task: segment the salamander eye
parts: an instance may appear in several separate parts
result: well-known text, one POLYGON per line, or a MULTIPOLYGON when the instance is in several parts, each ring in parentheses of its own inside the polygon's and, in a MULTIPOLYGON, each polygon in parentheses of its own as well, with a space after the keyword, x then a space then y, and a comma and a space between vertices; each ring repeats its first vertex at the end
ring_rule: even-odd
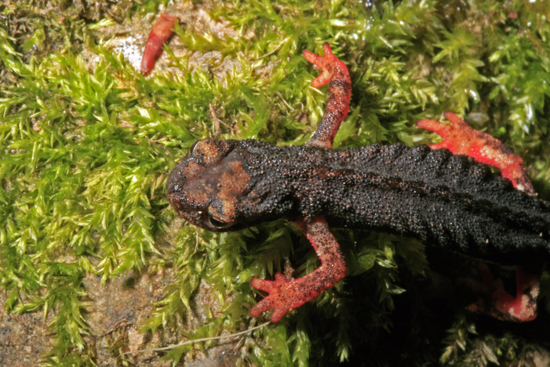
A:
POLYGON ((192 145, 189 150, 189 154, 191 154, 192 155, 195 148, 200 141, 201 140, 196 140, 198 141, 195 141, 192 145))
POLYGON ((221 229, 223 229, 231 227, 234 224, 232 223, 227 223, 214 218, 210 215, 208 215, 208 220, 209 224, 216 228, 221 229))

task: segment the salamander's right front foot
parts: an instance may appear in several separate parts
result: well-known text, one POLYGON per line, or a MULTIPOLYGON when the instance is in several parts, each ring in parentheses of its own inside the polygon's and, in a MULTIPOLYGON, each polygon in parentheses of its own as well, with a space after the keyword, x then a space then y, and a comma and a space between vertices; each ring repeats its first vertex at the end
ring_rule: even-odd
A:
POLYGON ((332 52, 329 44, 325 43, 323 46, 323 50, 325 55, 324 57, 313 53, 308 50, 304 50, 303 54, 306 60, 320 68, 322 72, 322 74, 314 79, 311 84, 313 87, 318 88, 328 83, 333 79, 342 79, 341 75, 347 75, 347 79, 345 76, 342 78, 350 82, 349 74, 346 65, 335 56, 332 52))
POLYGON ((332 148, 334 139, 340 125, 347 115, 349 108, 349 103, 351 96, 351 79, 346 65, 335 56, 332 52, 329 43, 323 44, 324 58, 305 49, 303 53, 306 60, 317 66, 321 69, 322 74, 314 79, 311 83, 312 87, 319 88, 329 82, 329 97, 327 103, 326 110, 322 120, 312 138, 306 145, 327 148, 332 148))

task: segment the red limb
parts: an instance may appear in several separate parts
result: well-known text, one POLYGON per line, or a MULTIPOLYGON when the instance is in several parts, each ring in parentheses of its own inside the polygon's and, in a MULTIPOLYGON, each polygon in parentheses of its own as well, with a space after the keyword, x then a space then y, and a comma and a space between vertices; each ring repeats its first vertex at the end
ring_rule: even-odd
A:
POLYGON ((306 145, 311 145, 326 148, 332 148, 333 142, 339 127, 341 123, 345 118, 349 110, 349 103, 351 95, 351 81, 348 70, 345 64, 333 55, 329 44, 325 43, 323 46, 325 56, 321 57, 305 49, 303 53, 306 60, 321 68, 322 74, 316 78, 311 83, 313 87, 319 88, 329 82, 329 96, 324 116, 316 131, 311 139, 306 145))
POLYGON ((149 75, 154 67, 156 62, 162 53, 162 48, 166 41, 169 39, 173 32, 175 25, 179 23, 179 19, 164 12, 155 23, 148 38, 142 58, 141 69, 143 75, 149 75))
POLYGON ((323 216, 319 216, 309 223, 300 222, 296 223, 311 243, 321 261, 321 266, 313 272, 301 278, 295 280, 287 279, 283 274, 277 273, 274 281, 260 279, 256 278, 251 281, 251 285, 255 288, 268 292, 269 295, 253 307, 250 312, 251 317, 256 317, 270 309, 275 309, 271 317, 272 322, 277 322, 287 312, 302 305, 308 301, 316 297, 345 277, 347 268, 338 243, 330 231, 326 220, 323 216))
POLYGON ((446 111, 445 116, 451 123, 451 125, 447 125, 428 119, 421 120, 416 123, 417 126, 434 132, 438 134, 443 138, 442 142, 430 145, 432 149, 448 148, 453 154, 461 154, 469 156, 481 163, 492 165, 500 169, 502 176, 510 180, 517 189, 533 196, 535 192, 526 172, 522 158, 517 155, 497 139, 487 134, 472 128, 454 114, 446 111))
POLYGON ((487 265, 481 263, 477 265, 482 279, 482 283, 472 279, 465 280, 465 283, 473 290, 481 295, 477 302, 468 306, 468 311, 485 313, 500 320, 507 321, 522 322, 535 320, 537 314, 537 300, 540 290, 540 281, 538 277, 525 274, 519 265, 516 270, 516 296, 514 297, 506 292, 503 286, 502 281, 493 279, 492 275, 487 265))
MULTIPOLYGON (((254 278, 250 284, 255 288, 268 292, 268 296, 253 307, 249 313, 253 318, 270 309, 275 309, 271 317, 272 322, 278 322, 284 314, 316 297, 345 277, 347 271, 347 267, 338 244, 331 232, 324 216, 319 216, 309 223, 302 219, 295 223, 306 236, 314 248, 321 261, 321 267, 309 274, 296 280, 292 280, 277 272, 273 281, 254 278)), ((307 50, 303 52, 305 59, 322 69, 322 74, 312 81, 312 87, 319 88, 329 82, 329 96, 324 116, 312 139, 306 144, 327 148, 332 148, 334 138, 341 123, 349 112, 349 102, 351 95, 351 81, 346 65, 333 55, 329 44, 325 42, 323 46, 325 57, 314 54, 307 50)))

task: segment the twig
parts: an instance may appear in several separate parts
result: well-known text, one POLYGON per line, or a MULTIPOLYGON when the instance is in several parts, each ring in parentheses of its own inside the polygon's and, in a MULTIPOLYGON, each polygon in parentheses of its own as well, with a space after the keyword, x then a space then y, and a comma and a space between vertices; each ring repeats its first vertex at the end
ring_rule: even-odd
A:
POLYGON ((140 350, 125 352, 120 355, 125 355, 135 353, 154 351, 161 351, 168 350, 183 346, 187 344, 212 340, 216 340, 218 339, 232 337, 244 334, 263 327, 271 323, 269 320, 268 322, 252 328, 248 329, 244 331, 233 334, 214 337, 210 337, 193 340, 188 341, 183 343, 171 346, 160 348, 156 348, 140 350))

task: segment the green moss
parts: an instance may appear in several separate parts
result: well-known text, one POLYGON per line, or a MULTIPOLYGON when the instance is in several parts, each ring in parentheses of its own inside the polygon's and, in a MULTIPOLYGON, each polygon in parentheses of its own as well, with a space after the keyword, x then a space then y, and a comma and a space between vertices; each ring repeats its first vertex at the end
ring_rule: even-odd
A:
MULTIPOLYGON (((37 2, 5 6, 0 31, 0 142, 0 284, 8 296, 4 308, 9 312, 54 312, 50 327, 56 340, 51 351, 43 360, 43 365, 92 365, 98 356, 84 341, 91 330, 86 322, 87 292, 82 281, 86 275, 100 276, 104 284, 132 270, 142 274, 173 269, 173 279, 142 330, 152 333, 175 327, 192 316, 201 278, 210 284, 221 311, 208 313, 210 322, 185 335, 194 338, 217 335, 223 330, 236 331, 251 323, 247 312, 260 296, 248 285, 251 277, 270 277, 289 260, 296 268, 295 277, 311 272, 320 264, 304 237, 281 221, 236 233, 216 235, 185 225, 173 236, 175 216, 163 193, 167 174, 195 140, 209 136, 240 139, 255 138, 281 145, 304 143, 320 121, 328 95, 309 86, 316 73, 300 53, 305 49, 320 53, 323 42, 330 42, 336 55, 349 65, 353 83, 351 112, 336 138, 336 146, 361 146, 377 142, 417 144, 438 139, 414 127, 414 122, 423 117, 439 118, 448 109, 466 118, 475 127, 499 137, 524 158, 537 190, 543 198, 550 198, 549 96, 550 92, 550 4, 543 1, 459 1, 379 2, 369 11, 359 1, 346 0, 325 2, 236 0, 205 5, 213 19, 223 18, 240 35, 233 38, 178 28, 180 42, 191 51, 216 51, 241 65, 227 72, 222 82, 208 70, 191 71, 188 57, 170 60, 182 72, 177 75, 159 71, 147 80, 102 41, 101 28, 156 12, 165 1, 107 3, 53 2, 46 16, 37 2), (92 51, 100 60, 91 68, 82 58, 82 51, 92 51), (212 110, 222 122, 216 132, 212 110)), ((357 358, 357 352, 386 339, 392 345, 391 333, 398 333, 393 314, 396 303, 412 292, 407 279, 421 276, 428 267, 422 244, 412 240, 383 234, 336 231, 350 268, 347 279, 281 321, 242 340, 242 365, 325 365, 357 358)), ((525 342, 509 332, 500 338, 474 334, 474 319, 457 309, 447 325, 436 325, 397 355, 387 347, 371 351, 373 365, 412 360, 418 365, 437 364, 488 365, 521 357, 525 342), (443 344, 439 343, 447 328, 451 330, 443 344)), ((165 356, 177 363, 185 354, 214 345, 215 341, 196 347, 182 346, 165 356)))

